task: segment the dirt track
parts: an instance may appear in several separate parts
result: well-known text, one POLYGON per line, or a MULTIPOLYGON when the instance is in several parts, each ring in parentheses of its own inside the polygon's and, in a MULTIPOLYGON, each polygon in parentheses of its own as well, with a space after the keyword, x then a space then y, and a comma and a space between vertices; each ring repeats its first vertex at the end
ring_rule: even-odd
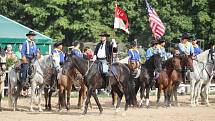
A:
POLYGON ((29 112, 29 104, 30 98, 23 98, 18 102, 20 111, 13 112, 8 108, 7 104, 7 99, 4 98, 2 106, 4 108, 4 112, 0 112, 0 121, 102 121, 157 121, 215 121, 215 96, 210 96, 211 107, 209 107, 202 105, 198 107, 190 107, 189 102, 189 96, 179 96, 179 100, 181 105, 180 107, 170 107, 172 108, 159 107, 158 110, 155 106, 155 97, 153 96, 151 100, 152 101, 151 105, 152 105, 150 109, 147 109, 144 107, 140 109, 138 108, 130 108, 125 114, 123 108, 125 103, 122 103, 121 110, 120 112, 116 114, 114 109, 111 105, 111 98, 99 98, 101 102, 104 109, 103 114, 100 115, 96 105, 93 99, 91 99, 93 105, 93 109, 88 111, 88 114, 84 116, 81 116, 82 110, 76 108, 77 100, 76 98, 71 98, 71 102, 72 106, 70 111, 66 111, 60 112, 56 109, 57 99, 58 98, 54 98, 53 105, 54 103, 54 107, 52 112, 29 112))

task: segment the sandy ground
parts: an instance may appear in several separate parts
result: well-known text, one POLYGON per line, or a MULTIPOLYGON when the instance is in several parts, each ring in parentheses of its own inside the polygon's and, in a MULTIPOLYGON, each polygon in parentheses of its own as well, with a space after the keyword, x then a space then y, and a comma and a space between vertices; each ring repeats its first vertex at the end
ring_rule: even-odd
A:
MULTIPOLYGON (((210 96, 211 107, 208 107, 202 104, 198 107, 190 107, 189 102, 189 96, 179 96, 180 107, 172 107, 168 108, 162 107, 156 108, 155 103, 156 97, 152 95, 151 100, 151 109, 146 109, 145 107, 141 108, 129 108, 125 114, 124 107, 124 99, 123 101, 120 112, 116 113, 114 109, 111 105, 111 98, 109 97, 104 98, 100 97, 100 101, 104 109, 103 114, 99 114, 98 109, 93 99, 91 99, 93 105, 93 109, 89 110, 86 116, 81 115, 82 111, 81 109, 77 109, 77 98, 71 98, 71 109, 68 111, 65 110, 60 113, 57 109, 57 98, 53 98, 53 111, 49 112, 43 111, 45 112, 38 112, 35 105, 35 112, 29 112, 29 106, 30 98, 23 98, 18 101, 18 108, 22 111, 17 111, 13 112, 8 106, 7 98, 3 99, 2 105, 3 109, 3 112, 0 112, 0 121, 70 121, 102 121, 158 121, 215 121, 215 96, 210 96)), ((44 105, 44 99, 43 102, 44 105)))

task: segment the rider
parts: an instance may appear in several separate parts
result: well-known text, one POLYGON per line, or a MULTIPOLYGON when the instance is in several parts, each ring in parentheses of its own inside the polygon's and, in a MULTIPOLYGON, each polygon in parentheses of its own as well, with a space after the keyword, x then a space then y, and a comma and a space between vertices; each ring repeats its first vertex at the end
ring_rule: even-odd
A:
POLYGON ((54 49, 52 51, 52 55, 55 56, 59 56, 60 58, 60 65, 62 66, 64 62, 65 55, 63 51, 62 52, 63 48, 63 42, 56 42, 54 45, 54 49))
MULTIPOLYGON (((181 41, 178 45, 178 48, 180 52, 180 55, 194 55, 194 49, 191 43, 189 42, 188 41, 188 40, 190 37, 188 33, 184 33, 182 36, 181 41)), ((186 83, 186 70, 187 72, 186 67, 182 67, 182 73, 183 83, 186 83)))
POLYGON ((104 32, 102 32, 99 36, 101 37, 101 41, 97 44, 94 52, 94 56, 93 59, 94 61, 97 60, 102 63, 103 75, 105 83, 105 88, 107 85, 109 89, 110 88, 109 81, 109 76, 108 72, 109 68, 108 63, 111 63, 111 58, 114 51, 117 51, 116 46, 116 42, 114 41, 112 41, 112 45, 108 40, 109 35, 110 36, 108 33, 104 32))
POLYGON ((74 47, 72 50, 71 54, 75 56, 80 57, 81 57, 82 59, 83 55, 80 49, 80 42, 76 40, 73 45, 74 47))
POLYGON ((37 49, 35 42, 33 40, 36 35, 33 31, 29 31, 26 35, 27 36, 27 40, 23 43, 22 48, 21 54, 22 56, 22 61, 20 73, 20 79, 24 88, 28 88, 29 87, 29 83, 27 81, 27 71, 30 63, 32 59, 36 57, 37 49))
POLYGON ((199 47, 197 43, 197 40, 194 36, 192 39, 192 43, 194 50, 194 54, 197 55, 201 53, 202 51, 200 47, 199 47))
POLYGON ((128 50, 128 54, 129 58, 128 61, 129 68, 133 69, 134 71, 138 71, 136 70, 140 67, 141 61, 140 54, 137 47, 137 43, 134 41, 132 41, 131 45, 131 49, 128 50))
POLYGON ((188 33, 184 33, 182 36, 181 41, 178 45, 178 46, 180 53, 180 54, 193 55, 194 53, 194 49, 192 45, 188 40, 189 40, 189 34, 188 33))
POLYGON ((168 60, 167 59, 167 54, 165 49, 165 45, 166 43, 164 39, 162 38, 161 37, 158 41, 157 50, 158 48, 158 54, 159 52, 161 59, 162 57, 162 61, 168 60))
POLYGON ((146 60, 147 60, 152 56, 155 54, 159 53, 158 52, 157 46, 158 42, 155 40, 154 39, 151 43, 151 47, 147 49, 145 56, 146 56, 146 60))

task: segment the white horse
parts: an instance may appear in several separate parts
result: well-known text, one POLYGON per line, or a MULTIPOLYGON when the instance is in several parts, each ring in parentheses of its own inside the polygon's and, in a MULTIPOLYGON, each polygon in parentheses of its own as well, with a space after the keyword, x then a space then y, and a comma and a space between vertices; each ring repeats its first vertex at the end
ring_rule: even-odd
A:
POLYGON ((201 93, 201 98, 207 100, 205 100, 207 105, 209 105, 208 97, 209 93, 209 89, 211 82, 211 81, 213 77, 213 72, 214 64, 211 59, 209 52, 209 50, 207 50, 198 55, 197 56, 196 60, 193 61, 194 71, 192 72, 188 72, 188 76, 191 83, 191 106, 197 106, 199 105, 199 101, 198 100, 201 93))
MULTIPOLYGON (((31 89, 31 98, 30 107, 30 111, 34 111, 33 108, 33 102, 37 102, 38 104, 39 111, 42 111, 41 102, 41 97, 44 85, 45 80, 44 79, 44 71, 45 73, 47 68, 48 70, 54 64, 55 66, 58 61, 53 60, 51 55, 45 55, 47 56, 42 56, 40 59, 36 60, 33 61, 32 66, 33 72, 27 77, 30 77, 31 89)), ((12 106, 14 111, 16 110, 17 106, 17 101, 23 86, 22 86, 20 81, 19 78, 19 70, 18 72, 15 68, 11 68, 8 73, 9 81, 9 106, 12 106)))

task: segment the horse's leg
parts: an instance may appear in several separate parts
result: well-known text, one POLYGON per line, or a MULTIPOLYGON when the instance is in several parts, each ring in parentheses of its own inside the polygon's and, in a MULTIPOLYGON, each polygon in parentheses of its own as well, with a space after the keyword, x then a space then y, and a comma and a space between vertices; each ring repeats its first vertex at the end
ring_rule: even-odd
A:
POLYGON ((209 81, 206 85, 205 87, 206 93, 206 102, 207 106, 210 106, 209 99, 208 100, 209 96, 209 92, 211 81, 213 78, 213 76, 211 76, 209 81))
POLYGON ((51 102, 52 92, 51 90, 48 95, 48 110, 52 110, 51 102))
POLYGON ((197 106, 195 104, 195 80, 192 79, 191 82, 190 88, 191 92, 190 97, 191 103, 192 108, 193 107, 197 106))
POLYGON ((97 105, 99 109, 100 113, 101 115, 103 111, 103 109, 100 103, 95 90, 94 91, 93 89, 92 94, 97 105))
POLYGON ((176 82, 174 86, 173 87, 173 92, 175 99, 176 105, 179 106, 180 106, 180 105, 177 98, 177 88, 179 87, 180 83, 181 82, 176 82))
MULTIPOLYGON (((17 85, 17 89, 14 93, 13 100, 13 110, 16 111, 17 109, 17 101, 21 91, 22 91, 22 85, 20 84, 21 85, 17 85)), ((15 90, 15 89, 14 88, 14 90, 15 90)))
POLYGON ((88 112, 87 111, 89 102, 90 104, 90 100, 92 93, 92 88, 88 88, 87 98, 85 102, 84 112, 81 114, 84 115, 88 112))
POLYGON ((31 83, 31 96, 30 107, 30 111, 33 112, 34 111, 33 108, 33 102, 35 98, 36 100, 35 92, 36 88, 36 84, 33 80, 31 83))
POLYGON ((42 87, 40 85, 39 89, 38 94, 39 92, 38 97, 38 106, 39 112, 40 112, 44 111, 42 109, 41 103, 42 93, 42 87))
MULTIPOLYGON (((1 104, 2 95, 2 91, 1 90, 3 89, 0 89, 0 111, 2 111, 1 104)), ((0 86, 0 88, 1 88, 1 87, 0 86)))
POLYGON ((149 105, 149 95, 150 91, 150 87, 149 84, 146 88, 146 104, 147 108, 151 107, 149 105))
POLYGON ((59 101, 58 99, 59 110, 61 110, 63 105, 63 94, 64 88, 61 84, 59 87, 59 101))
MULTIPOLYGON (((123 96, 123 93, 120 91, 119 87, 117 85, 112 85, 112 90, 111 90, 113 94, 113 98, 115 98, 116 95, 115 94, 117 94, 118 95, 118 99, 116 104, 116 113, 120 110, 120 104, 121 104, 121 101, 123 96)), ((114 100, 115 100, 115 99, 114 100)))
POLYGON ((70 98, 71 90, 71 86, 70 86, 68 87, 67 88, 67 100, 66 109, 69 110, 70 108, 70 98))
MULTIPOLYGON (((196 105, 199 106, 199 98, 202 91, 202 88, 203 80, 200 80, 196 89, 197 93, 196 101, 196 105)), ((202 99, 205 97, 201 96, 202 99)))
POLYGON ((160 99, 161 87, 161 86, 158 87, 157 96, 157 107, 161 106, 160 105, 159 103, 160 99))
MULTIPOLYGON (((143 98, 146 98, 144 93, 145 91, 145 84, 142 83, 140 87, 140 98, 139 107, 142 107, 143 105, 143 98)), ((137 93, 137 90, 136 91, 137 93)))
POLYGON ((78 108, 81 108, 83 100, 83 96, 84 90, 82 85, 81 88, 79 91, 78 103, 77 107, 78 105, 78 108))
POLYGON ((46 88, 44 88, 44 92, 45 104, 45 108, 47 111, 48 107, 48 97, 49 93, 48 95, 48 89, 46 88))

